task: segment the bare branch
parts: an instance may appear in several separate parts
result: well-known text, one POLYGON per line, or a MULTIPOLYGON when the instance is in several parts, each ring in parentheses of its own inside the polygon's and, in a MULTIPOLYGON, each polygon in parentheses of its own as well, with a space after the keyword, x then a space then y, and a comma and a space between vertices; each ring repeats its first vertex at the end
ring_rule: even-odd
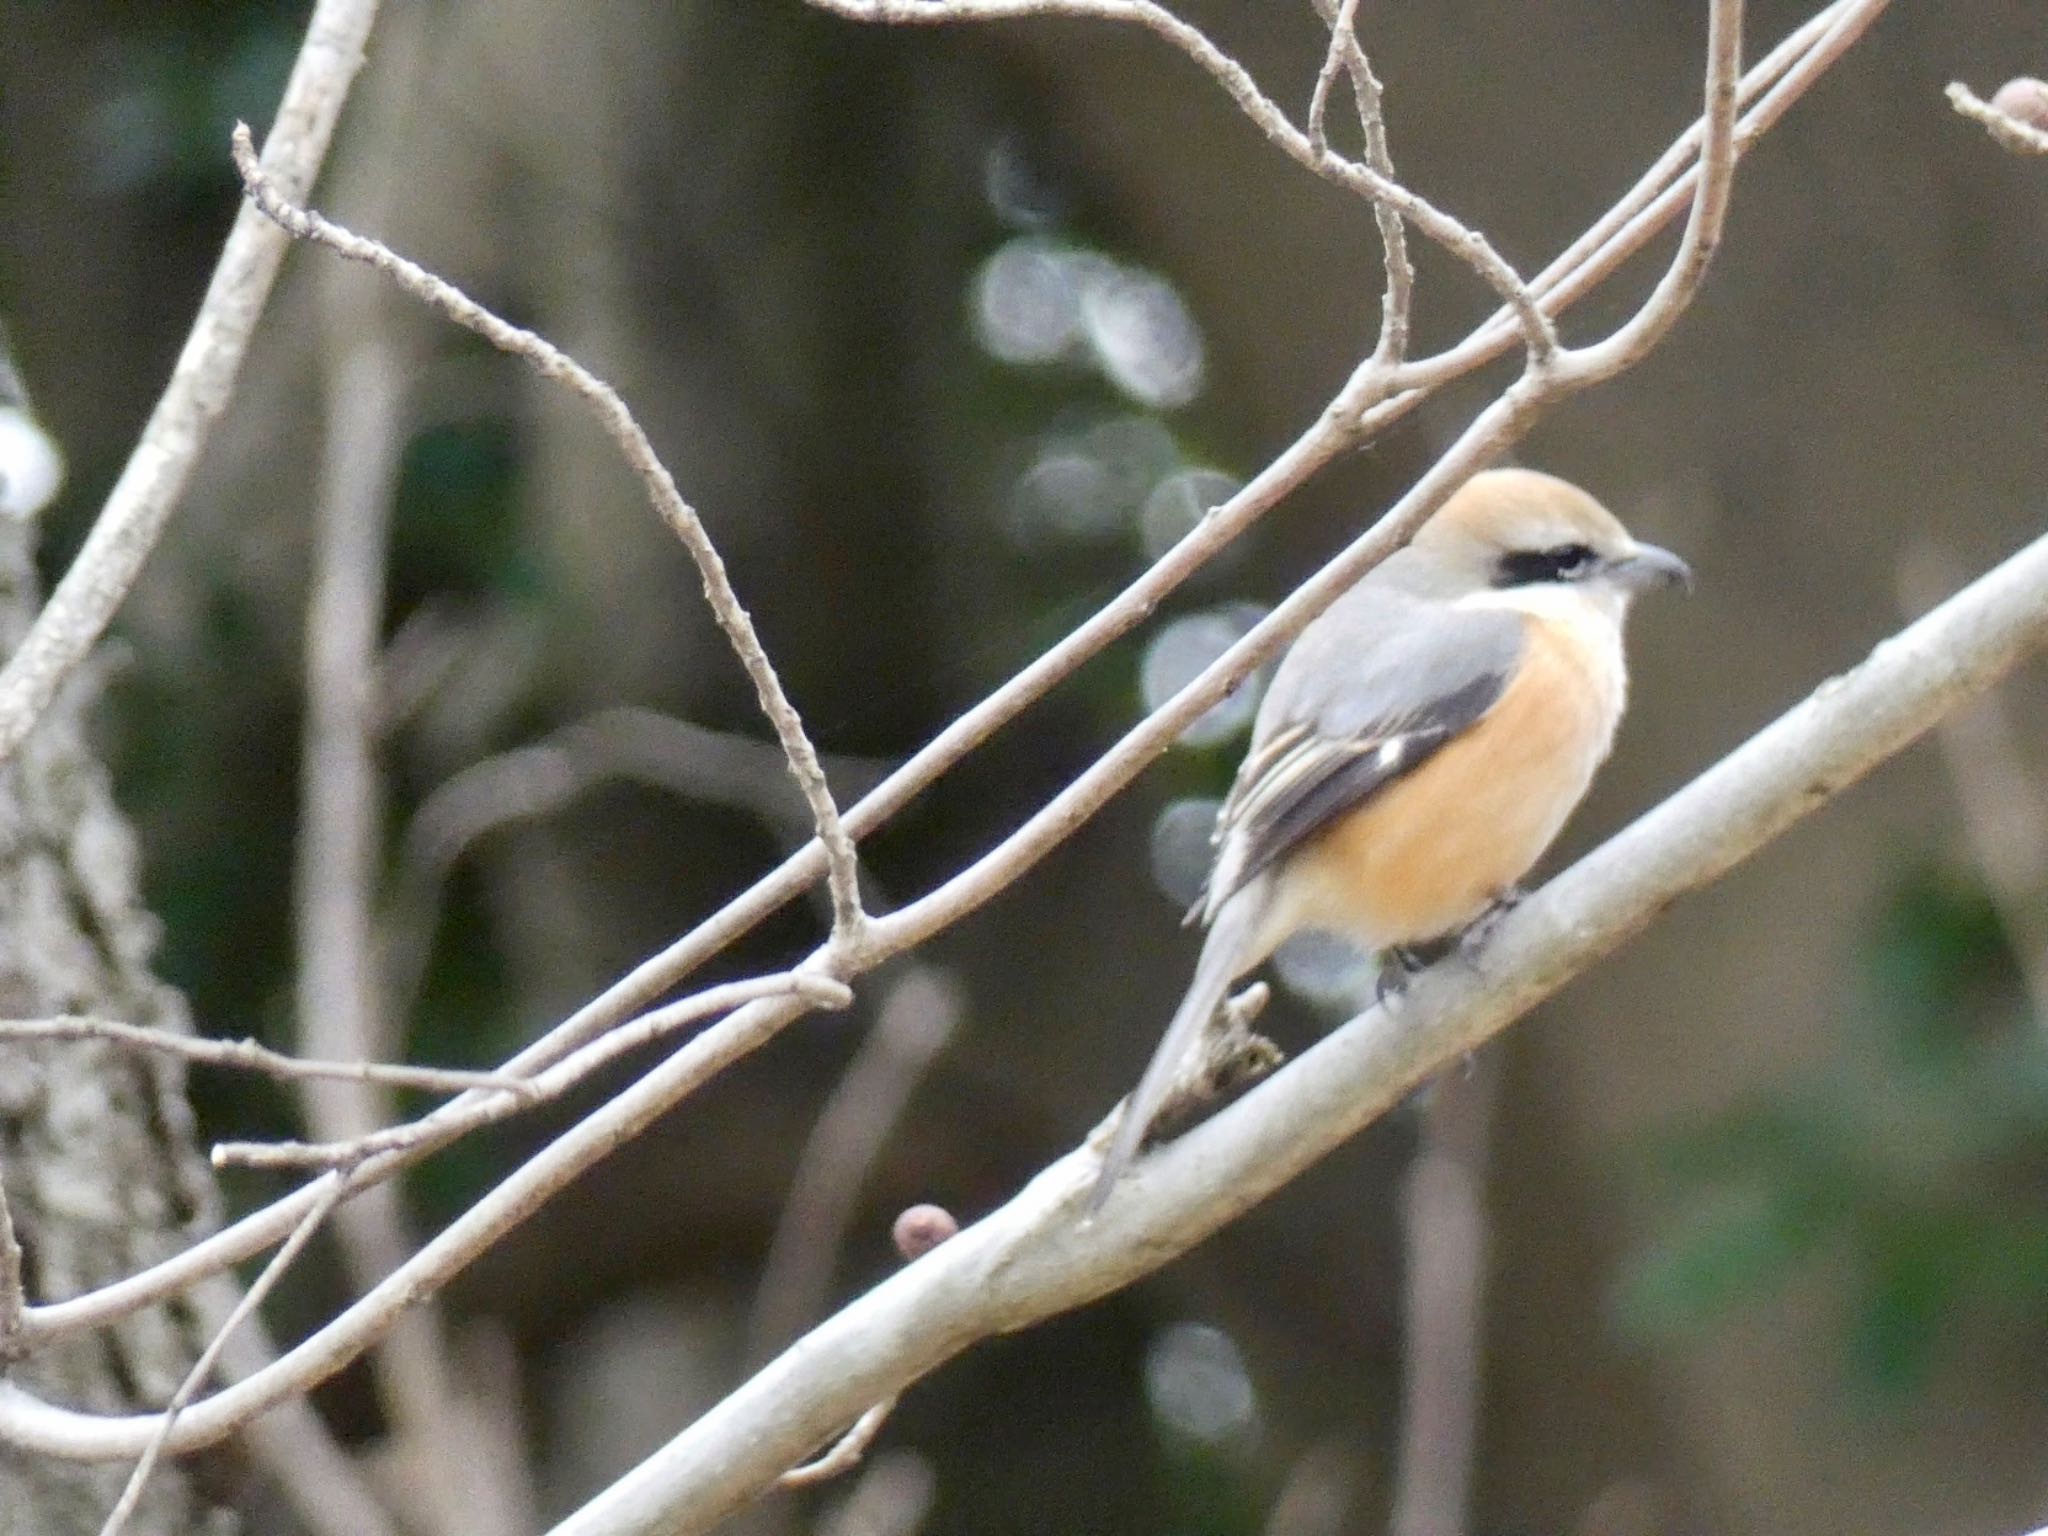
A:
POLYGON ((1358 1458, 1356 1450, 1333 1438, 1316 1442, 1298 1457, 1286 1477, 1263 1526, 1261 1536, 1338 1536, 1344 1527, 1345 1510, 1356 1490, 1358 1458))
POLYGON ((1465 1073, 1452 1067, 1425 1091, 1420 1142, 1405 1180, 1401 1210, 1405 1256, 1402 1409, 1389 1530, 1392 1536, 1460 1536, 1468 1530, 1479 1421, 1486 1260, 1485 1161, 1500 1064, 1483 1055, 1465 1073))
POLYGON ((618 1027, 523 1083, 520 1091, 512 1095, 467 1096, 408 1123, 329 1142, 223 1142, 212 1150, 214 1165, 278 1168, 329 1167, 359 1169, 364 1182, 397 1170, 395 1166, 373 1167, 369 1160, 397 1153, 424 1153, 537 1104, 557 1099, 596 1071, 620 1057, 690 1025, 745 1004, 768 999, 797 998, 803 1006, 836 1009, 850 1005, 853 994, 845 984, 829 976, 799 971, 709 987, 618 1027))
POLYGON ((1005 1206, 822 1324, 639 1467, 558 1526, 552 1536, 684 1536, 709 1529, 770 1486, 790 1461, 866 1406, 904 1388, 981 1337, 1014 1329, 1097 1298, 1164 1264, 1280 1186, 1650 922, 1681 894, 1712 881, 1919 736, 1945 712, 1982 691, 2026 654, 2048 642, 2048 537, 2033 543, 1834 680, 1503 918, 1475 965, 1440 967, 1420 976, 1392 1013, 1375 1007, 1325 1038, 1263 1086, 1140 1163, 1092 1222, 1078 1216, 1099 1167, 1087 1148, 1056 1162, 1005 1206))
MULTIPOLYGON (((180 498, 233 386, 288 242, 252 209, 239 213, 168 384, 79 553, 0 674, 0 761, 10 757, 102 634, 130 590, 180 498)), ((288 197, 303 197, 319 171, 377 11, 377 0, 318 0, 264 148, 263 171, 288 197)))
POLYGON ((787 1488, 807 1487, 841 1476, 859 1463, 881 1431, 896 1406, 897 1398, 891 1397, 869 1407, 827 1452, 814 1460, 794 1467, 780 1475, 777 1480, 778 1485, 787 1488))
MULTIPOLYGON (((322 1185, 317 1181, 254 1212, 151 1269, 83 1295, 29 1309, 20 1328, 25 1348, 106 1324, 181 1292, 199 1280, 256 1255, 284 1237, 318 1198, 322 1185)), ((846 1007, 851 991, 832 978, 795 973, 706 989, 642 1020, 632 1030, 618 1030, 569 1062, 557 1053, 555 1062, 577 1075, 651 1038, 651 1027, 692 1008, 711 1013, 746 1000, 787 994, 802 1000, 787 1016, 796 1017, 807 1007, 846 1007)), ((385 1134, 405 1137, 402 1147, 352 1166, 346 1175, 350 1192, 393 1174, 478 1124, 505 1117, 519 1106, 509 1102, 476 1120, 466 1118, 490 1100, 483 1094, 465 1094, 446 1109, 459 1115, 449 1132, 421 1123, 385 1134)), ((506 1066, 506 1072, 541 1072, 542 1054, 531 1046, 506 1066)))
POLYGON ((179 1416, 208 1379, 233 1333, 253 1314, 338 1203, 344 1188, 339 1178, 330 1180, 325 1190, 235 1306, 179 1386, 162 1415, 156 1420, 157 1426, 101 1532, 101 1536, 118 1536, 136 1507, 158 1460, 168 1450, 179 1416))
MULTIPOLYGON (((447 876, 477 841, 506 826, 557 812, 576 797, 609 780, 630 780, 701 802, 748 810, 774 831, 785 847, 807 841, 811 824, 803 801, 782 771, 782 753, 769 744, 636 706, 596 710, 540 739, 468 765, 437 786, 406 825, 386 947, 387 1007, 393 1019, 407 1016, 425 973, 447 876)), ((843 792, 866 793, 884 775, 887 765, 867 758, 827 756, 828 779, 843 792)))
POLYGON ((0 1367, 16 1358, 20 1345, 20 1335, 27 1305, 23 1273, 23 1255, 17 1236, 4 1184, 4 1169, 0 1169, 0 1367))
POLYGON ((757 1362, 788 1343, 823 1307, 860 1191, 927 1068, 955 1032, 964 1007, 957 985, 941 973, 921 965, 898 980, 881 1001, 877 1018, 816 1121, 798 1157, 790 1192, 768 1248, 749 1323, 747 1360, 757 1362))
MULTIPOLYGON (((384 310, 385 290, 369 275, 336 262, 319 274, 325 386, 321 470, 313 502, 312 569, 305 624, 305 694, 300 804, 293 887, 298 1039, 306 1054, 374 1059, 402 1052, 402 1020, 386 1011, 378 974, 375 914, 382 859, 383 787, 377 756, 382 707, 378 693, 389 539, 404 439, 409 361, 384 310)), ((393 1442, 442 1493, 427 1529, 442 1536, 502 1530, 511 1511, 493 1507, 496 1487, 482 1472, 492 1458, 474 1443, 486 1426, 477 1420, 466 1437, 449 1433, 463 1418, 463 1398, 439 1308, 423 1303, 399 1318, 372 1358, 372 1376, 393 1442)), ((384 1180, 335 1212, 333 1229, 353 1292, 365 1291, 411 1256, 418 1246, 396 1182, 384 1180)), ((340 1140, 368 1134, 390 1122, 396 1110, 385 1084, 306 1078, 298 1096, 314 1137, 340 1140)), ((423 56, 411 15, 399 18, 385 41, 410 76, 423 56)), ((395 152, 390 115, 371 112, 368 157, 395 152)))
POLYGON ((1490 285, 1520 321, 1532 364, 1545 364, 1558 348, 1554 330, 1519 274, 1483 235, 1371 165, 1354 162, 1312 142, 1260 88, 1246 69, 1199 30, 1151 0, 809 0, 814 6, 853 21, 924 25, 1049 16, 1084 17, 1137 24, 1178 49, 1211 76, 1273 145, 1308 170, 1400 215, 1490 285))
POLYGON ((1668 331, 1695 295, 1722 236, 1737 157, 1735 134, 1739 103, 1743 17, 1743 0, 1710 0, 1703 126, 1697 181, 1690 215, 1676 254, 1654 291, 1633 317, 1603 341, 1564 353, 1559 370, 1577 384, 1606 379, 1638 362, 1668 331))
POLYGON ((654 506, 691 555, 715 617, 739 659, 787 757, 789 770, 806 797, 827 856, 833 897, 835 937, 845 946, 858 947, 865 922, 859 896, 857 854, 830 790, 816 752, 729 580, 724 563, 696 512, 687 503, 621 396, 609 385, 537 334, 509 324, 444 280, 372 240, 357 235, 296 204, 257 164, 246 125, 237 124, 233 137, 234 156, 251 202, 291 236, 309 240, 382 273, 408 293, 585 399, 642 482, 654 506))
POLYGON ((1960 82, 1951 82, 1945 92, 1955 111, 1984 125, 1996 143, 2015 154, 2048 155, 2048 84, 2022 76, 2002 87, 1988 104, 1960 82))
MULTIPOLYGON (((1704 118, 1691 125, 1630 191, 1531 282, 1547 312, 1559 313, 1587 295, 1660 232, 1692 198, 1701 172, 1693 160, 1706 132, 1704 118)), ((1738 153, 1775 125, 1789 107, 1873 24, 1891 0, 1836 0, 1796 30, 1743 78, 1740 99, 1759 98, 1737 125, 1738 153)), ((1504 308, 1464 341, 1434 357, 1407 364, 1396 378, 1397 394, 1370 410, 1359 426, 1368 435, 1381 432, 1420 403, 1426 390, 1462 375, 1504 353, 1519 335, 1512 313, 1504 308)))
POLYGON ((502 1073, 359 1061, 332 1061, 301 1058, 273 1050, 252 1039, 228 1040, 195 1037, 89 1016, 69 1015, 39 1020, 0 1020, 0 1041, 47 1041, 106 1040, 126 1047, 164 1054, 202 1065, 248 1070, 289 1081, 316 1079, 377 1083, 389 1087, 438 1094, 453 1094, 472 1091, 507 1093, 531 1100, 537 1097, 532 1081, 502 1073))
POLYGON ((1312 92, 1307 121, 1307 132, 1311 145, 1319 155, 1330 153, 1325 122, 1329 97, 1339 75, 1344 69, 1349 51, 1356 48, 1355 24, 1358 0, 1341 0, 1334 16, 1323 6, 1324 18, 1331 31, 1331 37, 1312 92))
MULTIPOLYGON (((1326 98, 1334 60, 1340 62, 1348 74, 1362 131, 1366 164, 1389 181, 1395 177, 1384 121, 1382 88, 1355 33, 1356 0, 1347 0, 1334 12, 1329 0, 1314 0, 1317 10, 1331 29, 1331 45, 1316 89, 1326 98)), ((1374 202, 1374 212, 1382 249, 1387 284, 1382 302, 1381 329, 1371 360, 1382 365, 1398 364, 1406 358, 1415 277, 1406 246, 1405 230, 1399 213, 1383 200, 1374 202)), ((1311 137, 1315 139, 1318 113, 1311 102, 1311 137)))

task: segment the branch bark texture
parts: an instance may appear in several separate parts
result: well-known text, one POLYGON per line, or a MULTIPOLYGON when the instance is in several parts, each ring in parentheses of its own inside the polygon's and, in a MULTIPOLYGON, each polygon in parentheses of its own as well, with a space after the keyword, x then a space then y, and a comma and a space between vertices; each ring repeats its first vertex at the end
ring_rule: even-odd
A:
MULTIPOLYGON (((91 1290, 162 1260, 188 1244, 215 1214, 209 1173, 196 1145, 179 1062, 96 1039, 54 1047, 0 1044, 0 1167, 21 1285, 33 1296, 63 1297, 91 1290)), ((190 1033, 181 998, 148 970, 157 927, 137 899, 135 843, 113 800, 103 767, 86 750, 75 691, 58 700, 44 728, 0 773, 0 1006, 8 1011, 35 1014, 85 1008, 136 1019, 164 1032, 190 1033)), ((99 1412, 149 1410, 171 1394, 206 1344, 206 1324, 188 1304, 137 1316, 99 1337, 71 1340, 8 1365, 8 1378, 23 1388, 99 1412)), ((62 1463, 0 1446, 0 1531, 59 1536, 97 1532, 121 1491, 125 1469, 62 1463)), ((227 1536, 242 1529, 237 1516, 207 1495, 189 1467, 155 1480, 127 1525, 131 1536, 227 1536)), ((0 518, 0 638, 18 639, 39 597, 31 554, 32 523, 0 518)))

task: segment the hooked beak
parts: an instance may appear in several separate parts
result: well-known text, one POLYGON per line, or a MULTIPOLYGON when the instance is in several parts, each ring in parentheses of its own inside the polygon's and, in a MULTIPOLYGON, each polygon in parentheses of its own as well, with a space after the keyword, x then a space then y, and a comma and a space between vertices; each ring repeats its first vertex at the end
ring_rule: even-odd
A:
POLYGON ((1655 545, 1638 544, 1632 554, 1614 563, 1612 574, 1625 588, 1639 592, 1680 586, 1690 593, 1693 585, 1693 572, 1685 561, 1671 552, 1655 545))

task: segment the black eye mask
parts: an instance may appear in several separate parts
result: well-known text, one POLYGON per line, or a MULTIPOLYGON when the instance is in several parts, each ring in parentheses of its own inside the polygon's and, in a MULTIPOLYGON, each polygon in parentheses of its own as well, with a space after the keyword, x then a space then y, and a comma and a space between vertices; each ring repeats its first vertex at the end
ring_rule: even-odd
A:
POLYGON ((1578 580, 1591 573, 1599 563, 1596 553, 1589 545, 1573 543, 1539 551, 1518 551, 1504 555, 1499 562, 1493 584, 1497 589, 1548 582, 1568 582, 1578 580))

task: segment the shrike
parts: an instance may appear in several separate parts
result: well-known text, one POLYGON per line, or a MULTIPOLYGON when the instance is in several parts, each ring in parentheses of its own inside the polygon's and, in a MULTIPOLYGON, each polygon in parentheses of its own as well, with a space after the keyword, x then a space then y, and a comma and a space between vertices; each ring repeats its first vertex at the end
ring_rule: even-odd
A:
POLYGON ((1304 630, 1281 662, 1256 718, 1250 749, 1217 818, 1214 861, 1199 914, 1209 930, 1190 986, 1119 1122, 1089 1204, 1098 1209, 1138 1150, 1186 1053, 1234 983, 1297 931, 1327 930, 1399 965, 1415 947, 1460 934, 1510 894, 1556 836, 1609 753, 1627 694, 1623 623, 1636 594, 1691 581, 1688 566, 1671 552, 1639 542, 1589 494, 1554 476, 1512 467, 1479 474, 1454 493, 1405 548, 1383 562, 1304 630))

